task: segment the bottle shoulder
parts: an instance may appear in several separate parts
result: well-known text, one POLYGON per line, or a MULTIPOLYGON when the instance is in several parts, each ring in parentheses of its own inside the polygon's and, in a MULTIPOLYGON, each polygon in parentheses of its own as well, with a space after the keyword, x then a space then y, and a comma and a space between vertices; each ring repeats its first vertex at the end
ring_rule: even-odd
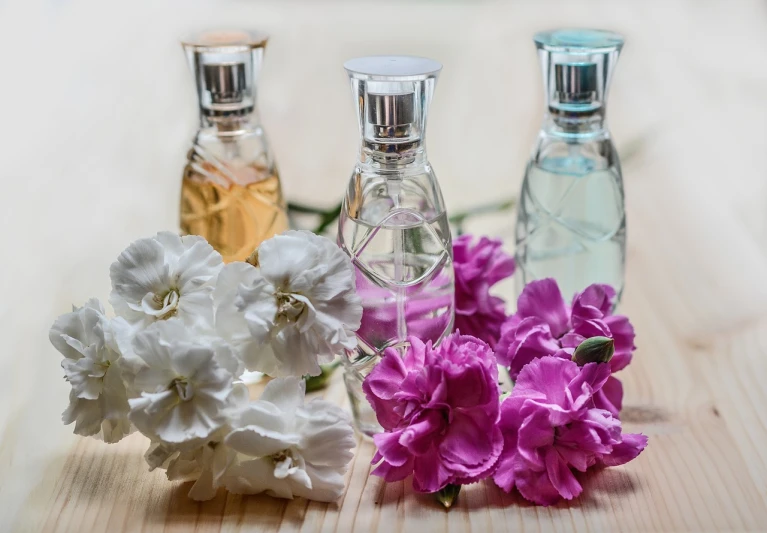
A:
POLYGON ((253 128, 237 131, 221 131, 214 127, 198 129, 190 148, 184 177, 207 181, 221 181, 225 183, 238 183, 244 185, 265 180, 271 178, 279 182, 279 175, 274 158, 261 128, 253 128))
POLYGON ((594 170, 613 170, 620 174, 620 165, 619 156, 608 131, 600 135, 576 137, 553 134, 542 130, 536 142, 531 157, 531 165, 549 168, 554 172, 566 172, 570 169, 578 174, 594 170))
POLYGON ((375 224, 394 210, 405 210, 419 213, 424 218, 428 220, 436 219, 445 213, 443 196, 431 164, 412 165, 405 168, 394 168, 378 169, 358 162, 353 169, 345 198, 345 211, 351 218, 358 219, 367 223, 375 224))
POLYGON ((272 160, 268 140, 262 128, 258 127, 229 131, 222 131, 214 127, 200 128, 196 133, 192 141, 193 147, 203 150, 218 158, 225 160, 240 160, 250 162, 272 160))

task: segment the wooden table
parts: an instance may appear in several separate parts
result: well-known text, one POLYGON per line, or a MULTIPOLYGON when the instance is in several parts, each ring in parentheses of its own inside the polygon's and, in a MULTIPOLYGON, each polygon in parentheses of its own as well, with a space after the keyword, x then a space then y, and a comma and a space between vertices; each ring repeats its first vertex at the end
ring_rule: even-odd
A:
MULTIPOLYGON (((0 353, 0 531, 418 531, 765 531, 767 524, 767 179, 764 155, 767 148, 767 12, 763 1, 659 2, 390 2, 386 4, 336 1, 319 5, 310 1, 215 4, 211 2, 91 2, 0 2, 0 40, 3 58, 0 99, 4 104, 0 159, 2 190, 0 353), (552 508, 534 507, 485 483, 467 487, 449 514, 425 496, 414 494, 409 481, 386 485, 369 474, 372 444, 361 442, 348 477, 346 497, 337 505, 225 495, 200 505, 185 498, 188 487, 166 481, 162 472, 148 473, 142 457, 146 442, 137 434, 114 446, 75 436, 59 422, 68 390, 46 332, 57 315, 95 295, 105 301, 109 292, 108 266, 130 240, 175 227, 180 168, 195 121, 193 91, 176 38, 191 28, 214 25, 256 25, 273 32, 260 93, 263 120, 272 138, 290 198, 331 205, 343 191, 354 156, 356 132, 342 61, 354 55, 389 52, 433 56, 445 64, 429 122, 429 148, 450 209, 460 209, 515 193, 541 117, 540 74, 530 37, 535 30, 561 25, 608 27, 625 33, 629 41, 617 69, 609 103, 611 127, 625 165, 629 227, 627 288, 621 310, 630 316, 638 331, 635 361, 622 375, 626 392, 624 427, 650 435, 650 447, 633 463, 584 477, 585 495, 552 508)), ((474 229, 510 238, 513 216, 478 221, 474 229)), ((344 404, 345 394, 337 375, 325 397, 344 404)), ((510 283, 500 293, 511 295, 510 283)))

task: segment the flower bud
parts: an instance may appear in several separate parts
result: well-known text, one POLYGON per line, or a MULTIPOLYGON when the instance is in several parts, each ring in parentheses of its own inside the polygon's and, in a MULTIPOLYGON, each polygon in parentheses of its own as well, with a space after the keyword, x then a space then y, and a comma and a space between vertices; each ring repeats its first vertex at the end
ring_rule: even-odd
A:
POLYGON ((607 363, 612 357, 614 353, 614 339, 601 336, 597 336, 584 340, 575 350, 571 359, 581 367, 589 363, 607 363))

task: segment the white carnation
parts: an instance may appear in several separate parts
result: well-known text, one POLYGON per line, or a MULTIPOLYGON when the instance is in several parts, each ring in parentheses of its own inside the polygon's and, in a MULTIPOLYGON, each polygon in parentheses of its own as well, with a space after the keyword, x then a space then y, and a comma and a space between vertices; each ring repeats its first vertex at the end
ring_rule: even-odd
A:
POLYGON ((171 320, 156 323, 136 336, 133 347, 136 356, 142 360, 144 366, 137 371, 133 386, 141 394, 140 398, 130 400, 130 419, 141 432, 154 440, 160 440, 170 443, 179 443, 207 438, 228 421, 226 410, 233 406, 237 399, 233 382, 238 363, 225 344, 212 344, 188 329, 180 321, 171 320))
POLYGON ((110 267, 112 290, 110 301, 123 325, 117 338, 124 355, 130 355, 133 336, 153 323, 175 317, 189 327, 204 327, 210 329, 213 323, 212 293, 215 280, 223 264, 221 256, 201 236, 181 236, 168 232, 160 232, 154 237, 137 240, 127 247, 110 267))
POLYGON ((263 492, 281 498, 305 497, 312 500, 332 502, 338 500, 345 490, 344 474, 352 457, 355 440, 349 417, 340 407, 328 402, 316 399, 304 406, 305 383, 302 379, 292 377, 270 381, 259 400, 248 405, 231 422, 233 429, 224 440, 224 444, 239 453, 238 460, 231 465, 223 478, 226 488, 233 493, 255 494, 263 492))
POLYGON ((251 286, 260 276, 258 270, 248 263, 240 262, 234 262, 224 266, 217 279, 213 295, 215 314, 215 332, 231 345, 248 370, 260 372, 273 376, 282 375, 281 364, 276 358, 270 344, 263 344, 256 340, 251 334, 243 313, 239 311, 235 303, 238 297, 238 290, 240 286, 251 286))
POLYGON ((258 347, 270 346, 279 365, 275 369, 273 361, 266 357, 262 359, 264 366, 250 364, 249 369, 279 375, 319 375, 319 362, 329 362, 345 349, 353 349, 356 345, 355 331, 359 328, 362 315, 361 299, 356 294, 354 269, 348 257, 330 240, 305 231, 289 231, 261 243, 257 253, 257 267, 240 282, 234 303, 243 316, 252 337, 258 347))
POLYGON ((121 375, 120 356, 113 339, 109 323, 100 302, 96 299, 90 299, 85 305, 59 317, 51 328, 49 336, 52 343, 64 356, 62 364, 66 380, 71 384, 70 404, 61 417, 66 425, 75 422, 75 433, 84 436, 95 435, 107 442, 117 442, 131 431, 131 425, 127 417, 129 408, 127 392, 121 375))

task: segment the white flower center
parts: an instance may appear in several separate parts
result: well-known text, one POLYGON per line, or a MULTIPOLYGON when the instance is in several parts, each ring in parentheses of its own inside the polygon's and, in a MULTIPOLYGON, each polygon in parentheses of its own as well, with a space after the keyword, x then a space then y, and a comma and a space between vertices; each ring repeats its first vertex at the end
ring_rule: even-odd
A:
POLYGON ((169 389, 175 389, 177 396, 183 401, 187 401, 191 399, 193 395, 193 389, 192 385, 188 382, 187 378, 181 376, 174 379, 170 384, 169 389))
POLYGON ((284 292, 279 288, 275 293, 277 305, 277 314, 276 319, 279 320, 281 319, 288 322, 296 322, 305 309, 305 303, 295 298, 295 297, 292 293, 284 292))
POLYGON ((142 308, 145 313, 153 316, 160 320, 164 320, 172 317, 176 315, 178 308, 180 296, 177 288, 172 288, 164 293, 148 293, 142 301, 142 308))
POLYGON ((274 472, 274 476, 279 479, 284 479, 298 468, 293 466, 294 460, 291 450, 285 449, 270 456, 267 458, 271 459, 275 466, 274 472))

